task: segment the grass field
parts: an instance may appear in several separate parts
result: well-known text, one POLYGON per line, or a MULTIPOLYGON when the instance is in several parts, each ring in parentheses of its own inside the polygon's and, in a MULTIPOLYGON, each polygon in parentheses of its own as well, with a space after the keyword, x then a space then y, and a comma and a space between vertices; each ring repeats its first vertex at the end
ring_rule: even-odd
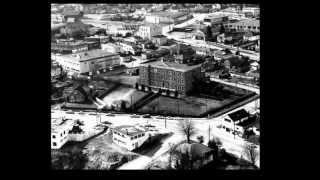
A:
POLYGON ((212 111, 218 108, 220 108, 250 93, 245 91, 238 92, 232 87, 225 87, 225 90, 233 92, 229 97, 222 100, 197 96, 188 96, 180 99, 176 98, 161 96, 155 99, 144 106, 137 111, 141 113, 158 114, 166 115, 183 116, 190 116, 199 117, 207 112, 212 111))
POLYGON ((207 99, 195 97, 190 96, 182 99, 160 96, 149 103, 140 109, 138 111, 142 113, 150 113, 150 114, 154 113, 158 114, 177 115, 198 116, 207 111, 211 109, 214 109, 222 106, 232 101, 232 99, 228 99, 221 101, 211 99, 207 99))

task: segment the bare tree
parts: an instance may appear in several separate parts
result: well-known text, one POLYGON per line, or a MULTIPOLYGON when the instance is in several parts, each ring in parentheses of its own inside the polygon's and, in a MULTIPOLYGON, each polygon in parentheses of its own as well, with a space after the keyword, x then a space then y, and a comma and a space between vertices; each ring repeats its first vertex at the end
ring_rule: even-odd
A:
POLYGON ((196 131, 194 123, 190 120, 182 120, 184 121, 180 121, 179 126, 179 131, 185 135, 187 139, 187 143, 190 143, 190 137, 196 134, 196 131))
POLYGON ((243 152, 244 156, 248 158, 248 160, 253 164, 251 165, 255 165, 255 164, 258 159, 258 153, 256 149, 256 146, 248 143, 246 143, 244 147, 244 151, 243 152))

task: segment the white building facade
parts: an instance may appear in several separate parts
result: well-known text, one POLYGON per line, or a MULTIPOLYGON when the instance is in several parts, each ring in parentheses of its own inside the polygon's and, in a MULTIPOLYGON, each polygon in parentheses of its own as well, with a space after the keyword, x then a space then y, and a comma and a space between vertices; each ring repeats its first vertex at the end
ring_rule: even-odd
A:
POLYGON ((145 128, 138 126, 129 126, 125 125, 123 126, 119 126, 112 129, 113 138, 113 142, 119 145, 120 146, 125 148, 131 151, 139 147, 149 138, 149 134, 145 128))

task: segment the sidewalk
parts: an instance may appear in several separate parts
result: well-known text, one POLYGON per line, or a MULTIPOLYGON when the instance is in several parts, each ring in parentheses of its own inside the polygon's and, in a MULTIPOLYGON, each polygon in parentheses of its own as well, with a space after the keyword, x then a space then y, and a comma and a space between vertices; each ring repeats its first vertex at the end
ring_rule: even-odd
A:
POLYGON ((150 161, 151 163, 152 158, 151 158, 147 156, 141 156, 137 158, 124 164, 117 169, 120 170, 134 170, 145 169, 145 168, 150 161))

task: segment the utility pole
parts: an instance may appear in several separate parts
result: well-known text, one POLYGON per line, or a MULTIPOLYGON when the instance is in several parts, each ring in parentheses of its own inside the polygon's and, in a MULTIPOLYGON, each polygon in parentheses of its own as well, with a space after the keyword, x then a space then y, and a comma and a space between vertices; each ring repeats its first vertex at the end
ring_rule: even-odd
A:
POLYGON ((165 127, 166 129, 166 125, 167 117, 165 117, 165 127))
POLYGON ((209 125, 208 134, 209 134, 208 138, 208 142, 210 142, 210 130, 211 132, 210 123, 209 125))
POLYGON ((234 138, 235 140, 235 122, 233 122, 234 124, 234 131, 233 129, 234 138))

